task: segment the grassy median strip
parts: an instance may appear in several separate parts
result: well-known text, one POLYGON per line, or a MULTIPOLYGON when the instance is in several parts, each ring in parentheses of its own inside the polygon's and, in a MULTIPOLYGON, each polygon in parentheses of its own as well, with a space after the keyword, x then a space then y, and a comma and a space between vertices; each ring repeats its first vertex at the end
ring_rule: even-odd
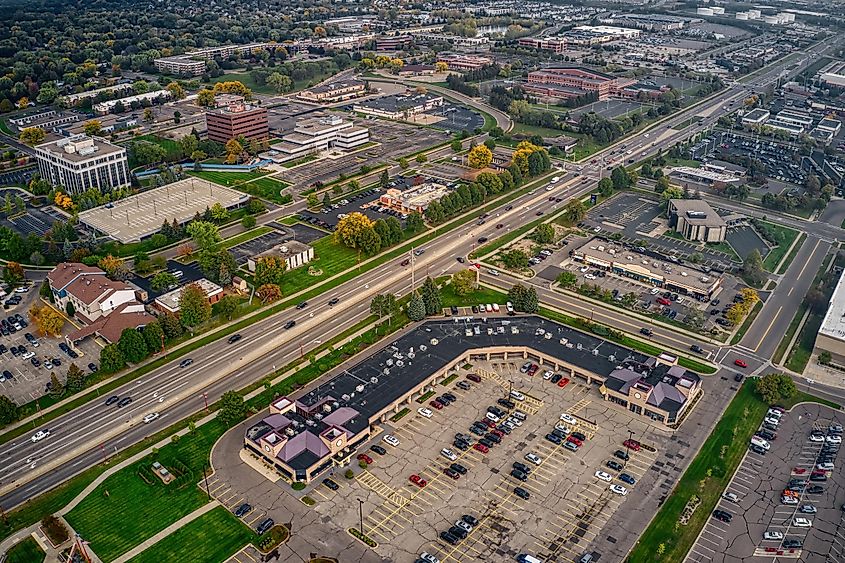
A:
POLYGON ((793 246, 787 257, 781 264, 777 271, 777 274, 784 274, 790 265, 794 260, 801 247, 802 247, 807 237, 806 233, 801 232, 799 236, 798 240, 793 246))
POLYGON ((762 309, 763 305, 763 301, 758 301, 744 320, 742 324, 732 338, 730 344, 735 345, 739 343, 747 332, 762 309))

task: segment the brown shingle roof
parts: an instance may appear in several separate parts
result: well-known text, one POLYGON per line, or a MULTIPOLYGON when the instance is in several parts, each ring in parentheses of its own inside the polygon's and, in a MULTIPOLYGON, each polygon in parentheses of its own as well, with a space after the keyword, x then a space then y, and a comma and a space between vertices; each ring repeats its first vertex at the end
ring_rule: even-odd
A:
POLYGON ((109 315, 99 318, 91 324, 72 333, 67 337, 73 341, 78 341, 96 333, 111 343, 119 341, 121 333, 127 328, 140 328, 155 320, 155 317, 145 312, 142 305, 135 303, 128 303, 122 305, 109 315))
POLYGON ((57 265, 47 276, 51 287, 57 291, 63 289, 78 276, 94 275, 93 276, 99 275, 105 278, 105 273, 100 268, 79 263, 64 262, 57 265))

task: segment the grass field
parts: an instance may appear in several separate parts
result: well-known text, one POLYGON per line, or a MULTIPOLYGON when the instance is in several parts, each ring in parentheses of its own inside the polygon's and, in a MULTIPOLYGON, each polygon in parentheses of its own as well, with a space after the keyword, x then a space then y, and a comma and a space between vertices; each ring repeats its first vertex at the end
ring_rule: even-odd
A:
POLYGON ((720 496, 746 451, 749 438, 755 432, 768 407, 753 390, 753 383, 747 380, 731 403, 675 488, 629 555, 627 563, 681 562, 693 544, 701 529, 707 521, 720 496), (701 498, 701 503, 685 526, 676 525, 688 501, 694 496, 701 498), (662 546, 663 556, 656 557, 662 546))
POLYGON ((200 171, 190 171, 189 174, 218 184, 236 189, 245 193, 277 203, 288 203, 282 196, 280 191, 289 185, 276 179, 269 177, 267 172, 257 170, 249 172, 228 172, 205 170, 200 171))
POLYGON ((787 269, 794 259, 800 249, 804 243, 807 236, 806 234, 802 232, 799 237, 798 241, 794 244, 792 250, 782 264, 776 273, 781 274, 785 273, 787 269))
POLYGON ((222 506, 218 506, 163 539, 129 560, 130 563, 158 563, 166 561, 190 561, 194 563, 217 563, 225 561, 245 545, 255 539, 256 535, 222 506))
POLYGON ((43 562, 45 557, 45 553, 40 547, 34 538, 30 536, 21 541, 8 550, 5 563, 34 563, 43 562))
POLYGON ((223 430, 221 423, 213 421, 198 428, 175 443, 168 444, 157 453, 148 456, 109 477, 65 517, 71 526, 91 543, 92 548, 103 561, 111 561, 207 502, 207 495, 195 485, 202 477, 211 446, 223 430), (175 475, 181 469, 187 468, 186 476, 166 486, 148 470, 153 461, 159 461, 175 475), (142 479, 141 474, 145 475, 149 483, 142 479))
POLYGON ((764 267, 767 271, 774 272, 780 262, 789 250, 793 242, 799 236, 799 231, 786 227, 772 223, 761 221, 770 234, 774 236, 778 245, 767 254, 763 262, 764 267))
MULTIPOLYGON (((326 279, 355 265, 357 258, 357 253, 353 250, 335 242, 332 234, 315 241, 312 245, 314 249, 315 257, 308 265, 288 272, 283 275, 282 290, 283 295, 290 295, 326 279), (321 275, 313 276, 308 274, 309 266, 322 271, 321 275)), ((367 255, 362 255, 361 260, 367 259, 367 255)))

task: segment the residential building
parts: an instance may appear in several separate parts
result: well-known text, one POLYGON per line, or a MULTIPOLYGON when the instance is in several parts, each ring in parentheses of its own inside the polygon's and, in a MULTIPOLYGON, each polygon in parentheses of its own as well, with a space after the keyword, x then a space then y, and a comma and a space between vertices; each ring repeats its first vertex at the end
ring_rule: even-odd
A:
POLYGON ((652 31, 670 31, 682 29, 690 20, 683 17, 655 14, 629 14, 615 15, 601 19, 602 23, 615 25, 628 28, 634 28, 652 31))
POLYGON ((685 239, 709 243, 717 243, 725 240, 727 225, 723 218, 705 201, 696 199, 669 199, 667 209, 670 227, 674 227, 675 231, 681 234, 685 239))
POLYGON ((247 267, 250 272, 255 273, 256 265, 262 258, 272 257, 284 260, 288 271, 302 266, 308 263, 314 259, 314 249, 309 245, 293 240, 289 240, 263 252, 252 256, 247 259, 247 267))
POLYGON ((466 71, 477 70, 490 65, 495 61, 489 57, 472 55, 452 54, 440 54, 437 59, 437 62, 441 62, 447 65, 448 70, 459 71, 466 71))
POLYGON ((112 112, 117 105, 121 104, 125 110, 130 110, 135 103, 140 104, 146 101, 153 103, 158 103, 170 99, 172 95, 169 90, 157 90, 122 98, 103 101, 92 106, 93 111, 99 115, 104 115, 112 112))
POLYGON ((451 191, 448 186, 434 182, 426 182, 405 190, 401 190, 394 188, 387 189, 386 192, 379 196, 378 203, 383 206, 401 213, 408 214, 414 212, 423 213, 432 202, 438 200, 451 191))
POLYGON ((426 94, 392 95, 354 103, 353 111, 388 119, 399 120, 407 119, 415 115, 426 112, 443 105, 444 97, 434 94, 426 93, 426 94))
POLYGON ((300 92, 297 96, 299 99, 316 103, 332 103, 344 101, 362 96, 366 93, 366 85, 364 81, 356 80, 350 80, 342 82, 335 82, 314 87, 300 92))
POLYGON ((76 316, 88 324, 109 315, 123 305, 136 302, 135 292, 126 282, 110 280, 104 271, 97 267, 78 263, 62 262, 46 275, 57 306, 62 310, 67 310, 68 303, 72 304, 76 316))
POLYGON ((223 288, 207 279, 203 278, 173 290, 156 298, 153 303, 153 307, 165 313, 179 314, 180 308, 180 301, 183 290, 189 285, 194 285, 200 288, 204 292, 206 297, 212 305, 221 299, 223 295, 223 288))
POLYGON ((196 59, 191 56, 186 55, 154 59, 154 63, 157 69, 162 73, 180 76, 201 76, 206 72, 207 66, 206 60, 196 59))
POLYGON ((230 140, 241 136, 248 140, 266 140, 269 136, 269 126, 267 109, 260 106, 247 104, 243 102, 232 102, 227 106, 210 110, 206 114, 207 134, 209 139, 224 144, 230 140))
MULTIPOLYGON (((605 401, 651 423, 673 431, 683 422, 702 393, 701 378, 677 365, 677 358, 665 353, 649 356, 537 316, 518 316, 454 321, 431 320, 405 333, 384 347, 351 364, 339 366, 325 382, 296 398, 285 396, 272 400, 266 417, 246 428, 243 448, 262 460, 267 470, 289 482, 313 483, 332 467, 344 467, 354 460, 359 450, 381 432, 390 417, 404 409, 417 408, 416 400, 466 364, 483 365, 488 362, 532 362, 588 385, 595 385, 605 401)), ((480 367, 476 370, 481 377, 497 381, 499 376, 480 367)), ((513 390, 521 390, 521 378, 518 374, 513 383, 513 390)))
POLYGON ((592 92, 597 94, 599 100, 604 100, 614 96, 622 96, 622 90, 636 83, 633 79, 617 77, 579 67, 551 67, 529 72, 528 77, 528 82, 522 86, 526 92, 551 98, 564 99, 574 98, 592 92))
POLYGON ((55 185, 61 185, 69 194, 77 194, 93 188, 103 191, 129 186, 130 179, 125 148, 113 144, 101 138, 80 134, 42 144, 35 147, 40 176, 55 185))
POLYGON ((369 142, 369 130, 364 127, 354 125, 352 121, 344 120, 338 115, 328 115, 328 116, 299 120, 292 133, 283 136, 281 142, 273 144, 268 151, 259 155, 278 163, 282 163, 301 158, 311 154, 337 149, 347 151, 354 149, 369 142))

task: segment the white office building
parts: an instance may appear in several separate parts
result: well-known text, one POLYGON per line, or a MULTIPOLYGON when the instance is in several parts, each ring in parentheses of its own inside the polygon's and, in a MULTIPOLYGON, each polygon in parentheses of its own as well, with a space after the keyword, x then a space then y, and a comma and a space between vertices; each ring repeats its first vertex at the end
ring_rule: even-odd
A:
POLYGON ((163 89, 122 98, 104 101, 100 103, 93 105, 92 110, 99 115, 105 115, 111 112, 119 102, 122 104, 125 110, 129 111, 134 102, 142 103, 146 101, 153 103, 157 100, 165 100, 170 98, 172 94, 169 90, 163 89))
POLYGON ((313 154, 334 149, 349 150, 365 144, 369 141, 369 130, 364 127, 356 126, 353 122, 342 119, 340 116, 333 115, 298 121, 293 132, 283 137, 281 142, 273 144, 268 152, 260 154, 261 158, 267 158, 277 163, 287 162, 313 154))
POLYGON ((116 188, 129 186, 130 180, 126 150, 122 147, 110 143, 101 138, 80 134, 36 146, 36 156, 41 177, 49 181, 56 186, 62 186, 70 194, 81 193, 91 188, 107 191, 116 188))

